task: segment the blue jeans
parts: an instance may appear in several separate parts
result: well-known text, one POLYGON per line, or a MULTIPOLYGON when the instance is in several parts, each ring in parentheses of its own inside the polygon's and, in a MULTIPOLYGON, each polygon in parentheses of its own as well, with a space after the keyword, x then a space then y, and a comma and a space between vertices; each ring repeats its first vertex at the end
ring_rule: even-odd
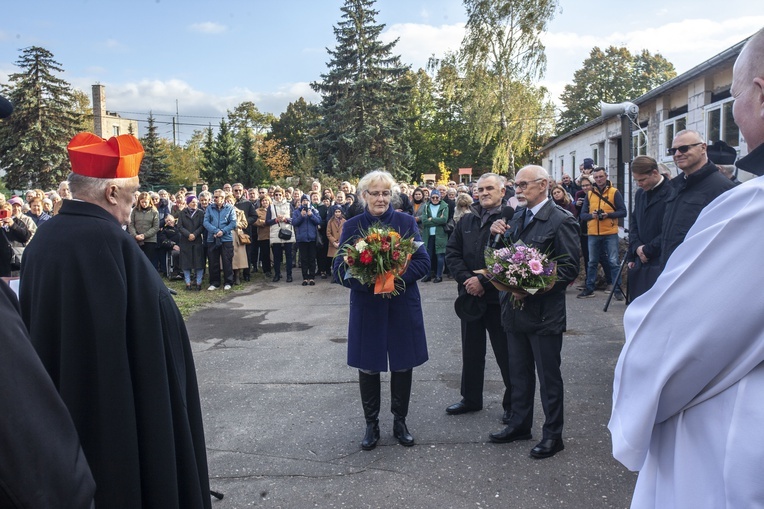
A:
POLYGON ((618 234, 612 234, 608 235, 588 235, 589 260, 587 268, 586 289, 590 291, 594 290, 598 265, 601 261, 604 268, 610 267, 611 277, 617 277, 618 281, 613 281, 613 285, 620 286, 620 277, 619 272, 620 266, 618 248, 618 234), (604 253, 605 259, 599 260, 604 253))

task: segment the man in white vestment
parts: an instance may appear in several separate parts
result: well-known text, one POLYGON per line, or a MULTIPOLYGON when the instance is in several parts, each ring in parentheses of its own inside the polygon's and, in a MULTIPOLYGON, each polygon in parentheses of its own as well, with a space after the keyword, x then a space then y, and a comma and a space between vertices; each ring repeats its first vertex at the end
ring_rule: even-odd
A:
POLYGON ((639 475, 632 503, 632 508, 745 508, 764 507, 764 301, 764 266, 764 137, 764 29, 750 39, 735 63, 731 94, 735 100, 733 114, 750 151, 736 166, 760 176, 719 196, 705 207, 681 244, 672 255, 654 287, 632 303, 624 316, 626 343, 616 366, 612 414, 609 426, 612 436, 614 457, 639 475))

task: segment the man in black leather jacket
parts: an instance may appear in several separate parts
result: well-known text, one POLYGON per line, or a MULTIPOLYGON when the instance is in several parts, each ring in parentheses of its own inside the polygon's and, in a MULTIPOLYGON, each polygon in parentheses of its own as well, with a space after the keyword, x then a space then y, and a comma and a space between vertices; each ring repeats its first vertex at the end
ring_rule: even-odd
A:
POLYGON ((515 183, 516 195, 521 206, 508 225, 501 220, 496 221, 490 230, 494 234, 503 234, 508 228, 513 243, 522 241, 527 245, 538 249, 556 262, 557 279, 552 288, 545 292, 528 296, 514 295, 515 299, 523 299, 522 309, 516 308, 506 292, 501 294, 502 323, 507 334, 511 385, 511 415, 504 430, 489 435, 490 441, 500 443, 531 439, 535 385, 534 363, 538 373, 542 405, 546 417, 542 439, 530 452, 531 457, 538 459, 551 457, 565 448, 562 441, 564 388, 560 368, 563 333, 566 329, 566 315, 565 292, 568 284, 575 280, 579 272, 579 224, 573 216, 548 198, 548 191, 551 180, 546 170, 538 166, 526 166, 518 172, 515 183))

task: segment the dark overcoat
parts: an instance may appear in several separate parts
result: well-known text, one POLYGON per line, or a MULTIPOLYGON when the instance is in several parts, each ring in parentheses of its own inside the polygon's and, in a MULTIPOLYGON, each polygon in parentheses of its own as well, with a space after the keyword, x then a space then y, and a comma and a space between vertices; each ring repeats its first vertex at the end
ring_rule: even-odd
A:
POLYGON ((181 235, 180 244, 180 270, 204 269, 204 235, 206 231, 203 224, 204 218, 204 211, 198 207, 193 215, 191 209, 187 207, 181 212, 178 224, 178 228, 181 235), (188 240, 189 234, 194 234, 196 240, 192 241, 188 240))
POLYGON ((72 417, 97 486, 96 507, 123 508, 211 508, 205 444, 195 366, 184 321, 167 288, 143 252, 112 215, 98 205, 66 199, 58 215, 41 226, 27 248, 22 261, 20 291, 22 315, 29 330, 32 343, 72 417))
POLYGON ((566 329, 566 314, 565 291, 568 284, 575 280, 579 272, 579 226, 577 220, 566 210, 558 206, 550 199, 539 210, 527 227, 523 228, 525 208, 518 208, 510 223, 511 239, 514 244, 520 241, 545 253, 557 263, 557 279, 553 287, 547 292, 526 297, 522 309, 515 309, 506 292, 501 292, 500 298, 502 306, 502 324, 506 330, 541 335, 562 334, 566 329))
POLYGON ((60 508, 91 509, 96 486, 81 448, 79 438, 68 411, 30 342, 28 333, 20 315, 19 305, 14 294, 5 282, 0 281, 0 346, 0 406, 3 414, 0 420, 0 508, 60 508))
MULTIPOLYGON (((396 296, 389 298, 373 294, 373 287, 361 284, 353 278, 345 279, 345 271, 342 257, 338 256, 334 259, 334 280, 351 289, 348 331, 348 365, 361 369, 373 371, 385 371, 389 369, 395 371, 408 369, 423 364, 428 358, 421 300, 417 281, 430 272, 430 259, 422 244, 413 255, 408 268, 402 277, 406 288, 396 296)), ((422 242, 416 223, 411 215, 394 211, 390 206, 385 213, 378 217, 372 216, 367 210, 345 222, 340 240, 341 246, 360 235, 359 229, 367 230, 376 221, 392 227, 404 237, 413 236, 417 242, 422 242)))
POLYGON ((665 212, 667 199, 675 192, 669 179, 664 179, 659 185, 647 192, 641 189, 636 190, 633 212, 629 224, 629 237, 628 260, 636 265, 628 271, 628 287, 630 299, 634 299, 652 287, 661 272, 661 237, 663 218, 665 212), (648 260, 645 265, 636 253, 639 246, 644 246, 643 251, 648 260))

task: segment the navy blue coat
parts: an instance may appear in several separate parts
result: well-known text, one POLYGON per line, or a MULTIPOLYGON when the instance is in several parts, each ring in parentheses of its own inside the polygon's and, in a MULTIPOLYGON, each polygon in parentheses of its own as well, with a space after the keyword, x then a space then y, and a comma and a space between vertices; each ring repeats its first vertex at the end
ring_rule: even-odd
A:
MULTIPOLYGON (((421 301, 417 281, 430 272, 430 260, 423 245, 413 255, 408 268, 402 277, 407 287, 396 296, 389 298, 373 294, 373 287, 364 285, 351 278, 346 280, 342 257, 338 256, 334 259, 335 281, 351 289, 348 331, 348 365, 361 369, 373 371, 387 371, 388 367, 394 371, 410 369, 427 361, 428 357, 421 301)), ((359 229, 367 229, 377 221, 394 228, 403 236, 413 236, 415 240, 421 242, 418 228, 412 216, 395 211, 390 207, 381 217, 372 216, 367 210, 345 222, 340 241, 340 246, 359 235, 359 229)))
POLYGON ((321 224, 321 217, 317 209, 311 206, 312 215, 302 216, 302 209, 300 208, 295 209, 292 215, 292 222, 295 232, 295 240, 298 242, 316 242, 318 231, 317 227, 321 224))

